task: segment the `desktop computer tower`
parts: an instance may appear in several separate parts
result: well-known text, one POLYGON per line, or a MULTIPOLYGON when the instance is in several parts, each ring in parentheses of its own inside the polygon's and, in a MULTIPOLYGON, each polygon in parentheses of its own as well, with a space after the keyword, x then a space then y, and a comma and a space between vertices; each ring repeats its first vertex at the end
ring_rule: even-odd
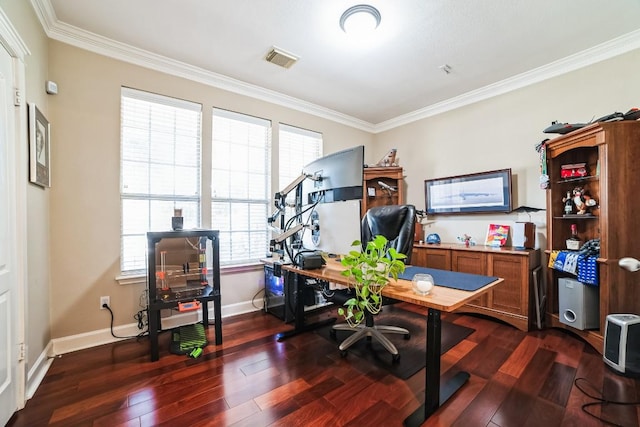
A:
POLYGON ((606 317, 603 358, 604 362, 615 371, 623 375, 636 378, 640 377, 640 316, 633 314, 611 314, 606 317))
POLYGON ((273 266, 269 265, 264 265, 264 285, 265 289, 264 304, 264 310, 284 321, 292 314, 287 312, 287 304, 286 291, 288 291, 285 283, 284 276, 275 276, 273 266))
POLYGON ((558 281, 558 293, 559 315, 560 322, 580 330, 591 329, 599 328, 599 288, 595 286, 589 286, 571 278, 560 278, 558 281))
MULTIPOLYGON (((295 312, 297 301, 295 285, 292 280, 286 280, 286 272, 282 271, 280 276, 276 276, 272 265, 264 265, 265 279, 265 283, 264 310, 287 323, 295 321, 295 312)), ((325 302, 320 298, 312 287, 304 286, 300 296, 300 301, 305 307, 312 306, 325 302)))

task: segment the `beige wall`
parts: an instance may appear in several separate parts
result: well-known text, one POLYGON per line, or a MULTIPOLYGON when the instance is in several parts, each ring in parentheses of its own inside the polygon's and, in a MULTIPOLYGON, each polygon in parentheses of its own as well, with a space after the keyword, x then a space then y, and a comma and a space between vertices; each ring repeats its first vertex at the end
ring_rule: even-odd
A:
MULTIPOLYGON (((424 180, 511 167, 514 179, 514 208, 523 205, 545 208, 545 192, 539 188, 539 159, 534 147, 543 140, 554 136, 541 132, 555 120, 565 122, 587 122, 595 118, 617 111, 625 112, 638 105, 640 81, 637 77, 640 61, 640 49, 630 53, 506 94, 400 127, 375 136, 375 156, 381 157, 390 148, 397 147, 400 163, 405 169, 407 189, 407 201, 421 208, 425 207, 424 180)), ((511 223, 529 219, 526 214, 494 214, 488 215, 431 216, 434 223, 425 227, 426 233, 439 233, 444 242, 455 242, 458 235, 469 234, 480 242, 484 241, 488 224, 492 222, 511 223)), ((545 220, 543 212, 531 216, 537 225, 538 238, 544 248, 545 220)))
MULTIPOLYGON (((131 324, 133 315, 142 308, 138 305, 144 285, 118 285, 114 278, 119 275, 120 231, 119 168, 120 144, 120 87, 125 86, 197 102, 203 104, 203 172, 206 183, 210 168, 211 108, 215 106, 268 119, 322 132, 326 153, 356 145, 371 145, 373 138, 371 134, 310 115, 111 59, 51 40, 50 45, 50 78, 58 83, 59 94, 51 98, 52 135, 55 139, 51 196, 52 336, 56 338, 107 328, 109 324, 109 312, 99 309, 99 296, 110 295, 116 325, 131 324)), ((221 279, 223 306, 250 301, 263 283, 262 269, 252 273, 224 274, 221 279)), ((203 206, 210 204, 206 187, 203 191, 203 206)), ((204 208, 203 227, 210 222, 208 210, 204 208)), ((277 127, 273 133, 277 143, 277 127)))
MULTIPOLYGON (((49 283, 50 225, 49 221, 50 191, 31 184, 27 184, 27 251, 28 255, 27 264, 26 314, 27 370, 29 370, 51 340, 50 327, 50 290, 49 283)), ((25 61, 26 92, 24 98, 27 103, 35 103, 45 116, 49 117, 49 99, 44 89, 48 74, 48 40, 31 6, 29 1, 0 0, 0 6, 12 23, 30 52, 25 61)), ((21 108, 27 108, 26 102, 21 108)), ((29 177, 23 177, 26 183, 29 177)))
MULTIPOLYGON (((109 328, 109 313, 98 308, 98 296, 110 295, 117 325, 131 324, 144 285, 118 285, 114 278, 119 274, 119 98, 122 85, 203 103, 203 142, 210 139, 210 111, 213 106, 233 110, 323 132, 326 153, 362 143, 366 146, 366 162, 375 163, 389 148, 397 148, 400 164, 405 168, 408 202, 422 208, 424 204, 423 183, 425 179, 511 167, 514 174, 514 207, 521 205, 545 207, 544 192, 538 188, 538 156, 533 147, 547 136, 541 132, 553 120, 580 122, 615 111, 623 111, 637 105, 640 81, 635 78, 640 50, 520 90, 375 135, 266 102, 256 100, 97 55, 54 41, 47 41, 28 1, 0 0, 0 6, 18 30, 31 52, 27 60, 27 102, 36 102, 52 124, 52 188, 45 190, 28 185, 28 287, 27 300, 28 358, 32 364, 51 339, 109 328), (57 81, 60 91, 57 96, 46 96, 43 83, 48 79, 57 81)), ((488 222, 507 222, 528 218, 522 215, 437 216, 426 231, 440 233, 445 241, 454 241, 456 236, 467 233, 482 241, 488 222)), ((223 304, 229 305, 248 301, 262 285, 260 270, 224 275, 222 279, 223 304)), ((544 239, 544 213, 533 216, 539 227, 539 237, 544 239)), ((205 143, 203 150, 206 176, 210 147, 205 143)), ((204 224, 209 220, 205 209, 204 224)), ((209 195, 203 191, 205 204, 209 195)))

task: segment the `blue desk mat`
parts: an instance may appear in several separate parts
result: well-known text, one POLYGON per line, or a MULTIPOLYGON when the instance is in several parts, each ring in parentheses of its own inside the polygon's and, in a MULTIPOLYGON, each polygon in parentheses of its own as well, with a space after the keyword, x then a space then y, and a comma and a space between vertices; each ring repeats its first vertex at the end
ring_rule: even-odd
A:
POLYGON ((407 280, 412 280, 414 275, 419 273, 430 274, 433 278, 436 285, 456 289, 468 291, 474 291, 479 289, 498 279, 498 277, 456 272, 444 270, 421 267, 413 266, 407 266, 404 273, 399 274, 399 278, 407 280))

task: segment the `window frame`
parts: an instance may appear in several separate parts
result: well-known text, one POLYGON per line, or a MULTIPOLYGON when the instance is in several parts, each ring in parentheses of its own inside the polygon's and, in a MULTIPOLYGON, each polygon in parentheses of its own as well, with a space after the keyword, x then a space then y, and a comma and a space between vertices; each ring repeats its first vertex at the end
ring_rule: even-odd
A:
MULTIPOLYGON (((220 267, 235 267, 259 263, 266 255, 268 250, 269 234, 267 219, 272 202, 271 181, 273 168, 272 143, 273 124, 271 120, 219 108, 214 106, 211 111, 211 145, 211 227, 220 231, 220 267), (234 193, 231 182, 232 166, 233 161, 239 162, 244 159, 233 158, 230 153, 225 164, 226 168, 217 163, 216 150, 226 144, 229 148, 229 152, 245 145, 247 151, 261 149, 264 163, 259 173, 252 173, 264 176, 264 187, 260 186, 261 197, 254 194, 255 188, 247 189, 247 194, 240 196, 234 193), (247 205, 245 225, 234 229, 232 221, 242 220, 241 215, 233 216, 233 206, 247 205), (226 135, 227 139, 218 139, 217 126, 228 126, 230 133, 236 127, 237 135, 226 135), (226 205, 229 210, 226 216, 229 224, 222 224, 215 219, 225 215, 216 216, 216 212, 223 212, 217 207, 226 205), (259 131, 263 132, 264 139, 260 141, 261 147, 255 145, 258 140, 248 139, 240 141, 240 137, 253 138, 259 131), (216 186, 217 176, 224 177, 225 173, 229 173, 228 178, 219 180, 220 184, 216 186), (245 131, 250 134, 240 135, 245 131)), ((248 163, 245 168, 235 170, 251 175, 251 168, 248 163)), ((248 187, 252 180, 246 179, 248 187)), ((251 160, 251 156, 247 155, 247 162, 251 160)))
MULTIPOLYGON (((173 209, 192 205, 185 223, 190 227, 200 227, 202 217, 202 104, 122 86, 121 88, 120 125, 120 269, 122 276, 134 276, 146 274, 146 231, 161 230, 157 216, 152 214, 154 204, 165 202, 173 203, 173 209), (159 165, 176 173, 176 169, 186 170, 195 169, 195 174, 188 174, 193 194, 176 193, 176 180, 173 176, 173 194, 152 189, 151 181, 154 168, 161 169, 159 165), (131 179, 129 165, 145 165, 147 178, 146 191, 125 191, 127 179, 131 179), (134 205, 136 201, 147 202, 146 227, 131 225, 125 213, 126 205, 134 205), (166 122, 159 117, 153 122, 154 108, 161 109, 165 107, 173 109, 174 124, 168 127, 172 131, 159 131, 160 126, 167 128, 166 122), (171 141, 170 145, 173 150, 173 158, 158 158, 152 147, 156 138, 156 144, 166 144, 165 138, 171 141), (149 110, 140 114, 148 116, 149 121, 145 127, 135 128, 135 108, 142 108, 146 105, 149 110), (195 126, 187 128, 185 133, 178 127, 182 124, 176 120, 177 115, 194 116, 187 119, 194 121, 195 126), (179 148, 193 150, 191 162, 177 159, 179 148), (141 134, 146 134, 142 144, 127 133, 135 134, 136 129, 141 134), (145 161, 144 154, 130 154, 138 149, 137 145, 142 146, 141 152, 147 151, 145 161), (139 104, 134 107, 128 100, 139 104), (141 253, 131 256, 131 251, 141 253), (124 240, 129 240, 133 242, 128 244, 124 240), (125 117, 130 112, 131 116, 125 117)), ((161 229, 166 230, 171 227, 171 214, 160 209, 167 217, 161 229)))

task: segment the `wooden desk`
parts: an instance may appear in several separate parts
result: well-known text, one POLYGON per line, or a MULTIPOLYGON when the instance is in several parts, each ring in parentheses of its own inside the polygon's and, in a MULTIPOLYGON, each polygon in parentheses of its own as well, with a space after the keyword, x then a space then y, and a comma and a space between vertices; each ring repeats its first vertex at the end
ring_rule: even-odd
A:
MULTIPOLYGON (((488 291, 504 280, 499 279, 475 291, 465 291, 448 288, 436 285, 428 296, 420 296, 413 293, 410 280, 392 280, 383 290, 383 295, 395 299, 428 308, 427 323, 425 389, 425 403, 404 420, 404 426, 419 426, 428 418, 458 390, 470 377, 469 373, 461 371, 444 384, 440 384, 441 321, 441 311, 451 312, 488 291)), ((322 269, 303 270, 290 265, 283 265, 282 269, 294 276, 296 290, 300 291, 300 276, 318 279, 345 285, 350 285, 346 277, 342 276, 341 271, 345 269, 337 261, 331 261, 322 269)), ((296 321, 293 333, 300 333, 312 328, 304 324, 304 310, 299 316, 298 307, 296 303, 296 321)))

